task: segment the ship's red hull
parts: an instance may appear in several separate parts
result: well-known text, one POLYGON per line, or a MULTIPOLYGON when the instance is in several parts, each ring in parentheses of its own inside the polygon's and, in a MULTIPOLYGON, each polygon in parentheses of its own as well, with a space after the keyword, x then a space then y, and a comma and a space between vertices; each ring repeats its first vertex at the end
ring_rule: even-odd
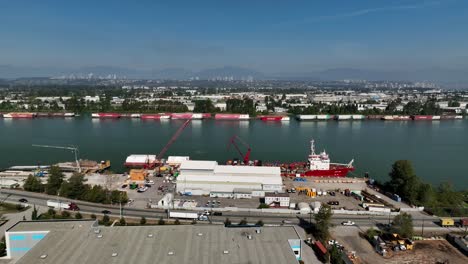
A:
POLYGON ((352 167, 344 167, 340 168, 336 168, 328 170, 319 170, 307 171, 302 175, 300 176, 319 177, 346 177, 347 175, 350 171, 354 171, 354 168, 352 167))
POLYGON ((165 119, 169 119, 170 117, 170 115, 160 114, 142 114, 140 117, 141 119, 146 120, 154 120, 165 119))

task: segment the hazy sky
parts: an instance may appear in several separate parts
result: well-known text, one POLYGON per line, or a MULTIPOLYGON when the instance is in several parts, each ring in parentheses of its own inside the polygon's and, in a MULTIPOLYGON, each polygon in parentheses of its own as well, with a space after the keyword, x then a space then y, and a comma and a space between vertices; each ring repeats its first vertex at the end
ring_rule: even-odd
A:
POLYGON ((299 0, 201 1, 142 1, 98 1, 0 0, 0 65, 66 68, 86 66, 104 65, 142 69, 160 69, 170 67, 181 67, 193 70, 229 65, 247 67, 266 72, 301 72, 339 67, 368 68, 384 70, 406 69, 410 70, 432 67, 468 70, 468 0, 339 0, 299 0))

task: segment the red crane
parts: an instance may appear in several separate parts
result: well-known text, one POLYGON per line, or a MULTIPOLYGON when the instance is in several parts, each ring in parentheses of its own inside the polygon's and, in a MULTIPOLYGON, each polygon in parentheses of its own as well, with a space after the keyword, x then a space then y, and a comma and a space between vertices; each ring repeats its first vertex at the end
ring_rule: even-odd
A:
POLYGON ((241 157, 242 157, 244 164, 248 164, 250 160, 250 156, 251 150, 250 146, 242 140, 239 136, 235 135, 230 138, 229 146, 228 144, 228 150, 232 144, 233 145, 241 157), (236 139, 243 145, 247 148, 247 151, 245 155, 242 152, 236 142, 236 139))
POLYGON ((188 119, 182 124, 171 138, 164 147, 159 153, 156 158, 159 161, 167 151, 172 144, 174 143, 183 131, 188 125, 190 123, 191 119, 188 119))

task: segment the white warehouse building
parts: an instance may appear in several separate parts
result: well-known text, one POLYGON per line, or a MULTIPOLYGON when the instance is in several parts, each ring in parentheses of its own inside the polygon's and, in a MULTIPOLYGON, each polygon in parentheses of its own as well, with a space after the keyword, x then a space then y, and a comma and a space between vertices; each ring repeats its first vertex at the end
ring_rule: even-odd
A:
POLYGON ((236 166, 224 165, 220 165, 215 161, 202 161, 188 160, 181 163, 179 176, 177 178, 177 192, 184 193, 190 193, 194 195, 199 195, 208 194, 211 192, 228 192, 232 193, 240 189, 245 190, 275 192, 282 192, 283 186, 280 169, 279 167, 236 166))

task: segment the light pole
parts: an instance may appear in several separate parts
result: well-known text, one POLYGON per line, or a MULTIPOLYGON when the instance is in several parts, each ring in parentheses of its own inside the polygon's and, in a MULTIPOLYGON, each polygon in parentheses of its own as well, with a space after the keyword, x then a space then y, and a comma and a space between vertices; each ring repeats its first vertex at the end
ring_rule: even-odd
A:
POLYGON ((122 192, 120 192, 119 199, 119 205, 120 219, 122 219, 122 192))

